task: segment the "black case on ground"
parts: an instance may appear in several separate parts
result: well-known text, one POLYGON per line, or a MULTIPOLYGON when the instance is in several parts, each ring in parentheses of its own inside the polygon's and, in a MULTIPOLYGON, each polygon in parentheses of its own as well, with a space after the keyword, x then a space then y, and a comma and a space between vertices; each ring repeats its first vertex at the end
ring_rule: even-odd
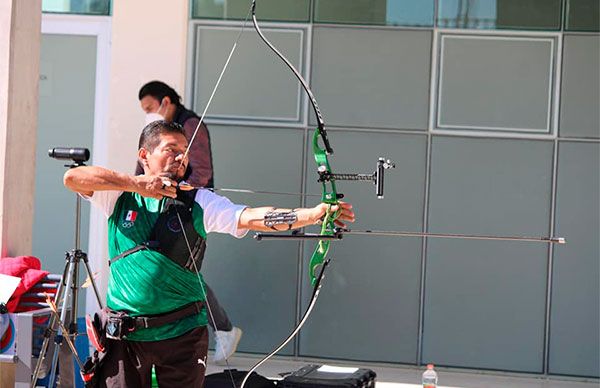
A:
MULTIPOLYGON (((248 371, 240 371, 236 369, 227 369, 222 372, 206 375, 204 383, 204 388, 229 388, 240 387, 242 382, 248 371)), ((276 383, 254 372, 250 376, 244 388, 276 388, 276 383)))
POLYGON ((369 369, 359 369, 353 372, 337 372, 321 371, 317 370, 323 365, 311 364, 305 366, 299 370, 285 377, 282 381, 278 382, 278 387, 287 388, 331 388, 335 387, 346 388, 373 388, 375 385, 376 373, 369 369))

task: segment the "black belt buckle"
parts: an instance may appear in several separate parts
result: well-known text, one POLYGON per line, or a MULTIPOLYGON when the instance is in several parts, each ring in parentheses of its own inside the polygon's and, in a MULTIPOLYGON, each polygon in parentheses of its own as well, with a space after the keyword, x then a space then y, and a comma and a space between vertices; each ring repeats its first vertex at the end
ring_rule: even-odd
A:
POLYGON ((132 317, 128 316, 110 316, 107 318, 106 329, 106 337, 117 340, 121 340, 128 334, 135 330, 135 321, 132 317))

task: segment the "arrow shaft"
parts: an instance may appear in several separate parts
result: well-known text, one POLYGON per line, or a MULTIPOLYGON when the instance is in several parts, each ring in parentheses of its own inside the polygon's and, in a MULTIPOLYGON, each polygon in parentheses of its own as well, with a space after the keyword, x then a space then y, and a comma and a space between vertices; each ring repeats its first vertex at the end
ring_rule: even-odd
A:
POLYGON ((292 196, 315 197, 320 197, 320 195, 312 194, 305 194, 289 192, 279 192, 275 191, 255 190, 248 189, 226 188, 215 188, 210 190, 214 191, 225 192, 232 192, 252 194, 270 194, 279 195, 292 196))
POLYGON ((338 230, 335 234, 329 235, 295 233, 286 235, 265 233, 257 233, 254 237, 257 241, 281 239, 290 240, 308 240, 312 239, 323 240, 338 240, 342 239, 343 235, 366 235, 377 236, 400 237, 415 237, 460 239, 483 240, 515 241, 528 242, 536 242, 560 244, 565 244, 566 240, 561 237, 540 237, 518 236, 505 236, 483 235, 436 233, 401 231, 356 230, 338 230))
POLYGON ((565 239, 561 237, 542 237, 520 236, 507 236, 485 235, 456 234, 454 233, 434 233, 420 232, 398 231, 358 230, 343 231, 343 234, 391 236, 402 237, 420 237, 443 238, 463 239, 484 240, 516 241, 553 243, 562 244, 566 243, 565 239))

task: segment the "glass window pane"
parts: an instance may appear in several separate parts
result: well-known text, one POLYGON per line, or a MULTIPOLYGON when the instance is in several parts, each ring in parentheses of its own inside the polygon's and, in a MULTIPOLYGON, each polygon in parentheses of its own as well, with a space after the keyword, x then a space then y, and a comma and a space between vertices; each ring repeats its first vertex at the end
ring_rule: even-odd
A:
POLYGON ((561 0, 440 0, 438 14, 436 22, 438 27, 445 28, 501 29, 509 29, 560 30, 561 0))
MULTIPOLYGON (((251 27, 246 29, 240 40, 237 56, 244 59, 231 61, 227 75, 223 79, 215 96, 208 117, 225 120, 274 121, 298 124, 301 120, 302 104, 300 84, 287 68, 265 51, 264 44, 251 27), (257 90, 265 90, 265 85, 278 85, 269 89, 260 99, 254 98, 257 90)), ((221 68, 226 60, 231 44, 239 34, 239 27, 203 26, 196 27, 196 43, 194 93, 194 108, 199 111, 205 107, 210 97, 211 90, 216 83, 219 72, 214 70, 221 68)), ((303 70, 306 34, 304 29, 264 28, 273 44, 301 73, 303 70)))
POLYGON ((66 13, 81 14, 104 15, 110 15, 111 11, 111 0, 42 0, 42 11, 48 13, 66 13))
POLYGON ((596 34, 565 34, 563 42, 562 73, 560 107, 560 126, 559 133, 561 137, 569 137, 600 138, 600 117, 598 108, 600 104, 600 36, 596 34))
POLYGON ((433 26, 434 0, 429 0, 315 0, 314 21, 318 23, 343 23, 378 25, 427 26, 433 26))
MULTIPOLYGON (((311 83, 328 124, 343 127, 382 128, 424 130, 428 128, 428 117, 432 30, 402 30, 383 28, 366 28, 321 26, 314 28, 313 33, 311 83)), ((315 125, 316 119, 311 111, 311 123, 315 125)))
POLYGON ((525 37, 442 34, 441 39, 441 49, 438 99, 437 127, 449 130, 474 130, 550 133, 552 129, 552 101, 553 59, 556 41, 547 37, 525 37))
MULTIPOLYGON (((258 20, 285 21, 309 22, 309 18, 310 0, 262 0, 256 4, 256 15, 258 20)), ((245 19, 248 14, 251 2, 247 0, 192 0, 192 18, 236 19, 245 19)))
POLYGON ((566 29, 573 31, 600 31, 600 3, 596 0, 567 0, 566 7, 566 29))

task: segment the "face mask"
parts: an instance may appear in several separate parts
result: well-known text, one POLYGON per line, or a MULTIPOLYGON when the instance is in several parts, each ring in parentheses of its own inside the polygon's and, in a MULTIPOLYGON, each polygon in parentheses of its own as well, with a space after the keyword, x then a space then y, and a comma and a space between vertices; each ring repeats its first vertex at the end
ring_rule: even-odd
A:
POLYGON ((153 112, 147 113, 145 117, 145 121, 146 125, 147 125, 152 122, 161 120, 165 120, 165 117, 159 113, 162 107, 162 100, 161 103, 157 112, 153 112))

